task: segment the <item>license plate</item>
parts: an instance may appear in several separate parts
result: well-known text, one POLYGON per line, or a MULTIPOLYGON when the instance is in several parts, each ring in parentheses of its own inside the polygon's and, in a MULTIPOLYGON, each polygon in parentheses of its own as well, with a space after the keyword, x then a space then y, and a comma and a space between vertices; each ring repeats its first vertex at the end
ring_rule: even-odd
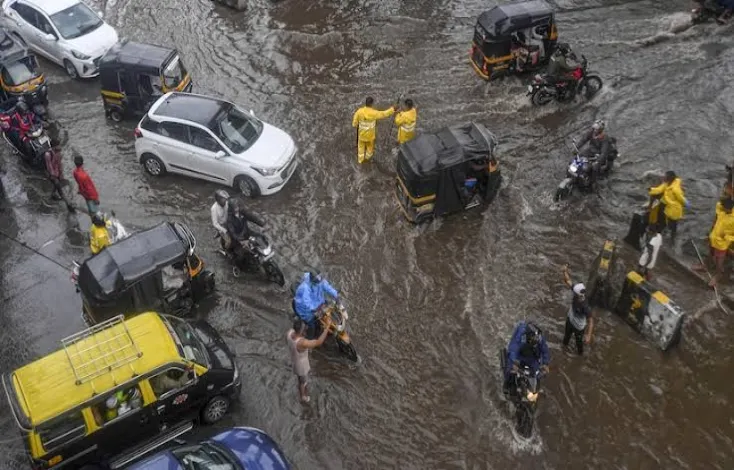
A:
POLYGON ((531 93, 533 92, 533 87, 532 85, 528 85, 528 92, 531 93))

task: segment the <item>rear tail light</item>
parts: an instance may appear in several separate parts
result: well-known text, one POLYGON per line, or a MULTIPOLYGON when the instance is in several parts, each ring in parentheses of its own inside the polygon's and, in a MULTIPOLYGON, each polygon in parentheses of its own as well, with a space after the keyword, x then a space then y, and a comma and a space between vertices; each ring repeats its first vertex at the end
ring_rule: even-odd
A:
POLYGON ((141 138, 143 136, 141 130, 139 128, 135 128, 134 133, 135 138, 141 138))

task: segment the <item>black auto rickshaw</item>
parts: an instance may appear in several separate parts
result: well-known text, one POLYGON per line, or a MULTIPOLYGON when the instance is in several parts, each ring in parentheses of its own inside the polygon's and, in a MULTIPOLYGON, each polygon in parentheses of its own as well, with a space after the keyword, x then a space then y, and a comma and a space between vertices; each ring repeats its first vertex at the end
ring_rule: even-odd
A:
POLYGON ((195 253, 196 239, 184 224, 167 222, 144 231, 135 233, 105 249, 84 261, 80 266, 77 281, 77 288, 83 299, 83 318, 87 324, 93 325, 120 314, 131 315, 151 310, 180 315, 187 315, 198 301, 213 292, 215 284, 214 274, 204 268, 204 261, 195 253))
POLYGON ((177 50, 160 46, 127 41, 122 41, 114 46, 101 58, 99 66, 101 93, 107 117, 118 123, 127 116, 138 116, 144 114, 159 97, 171 91, 191 92, 192 88, 192 81, 177 50))
POLYGON ((468 123, 443 129, 434 134, 422 134, 399 147, 397 162, 397 174, 395 192, 400 208, 407 219, 414 223, 421 223, 437 216, 490 204, 496 195, 501 183, 501 174, 494 158, 494 150, 497 144, 495 136, 481 124, 468 123))
POLYGON ((533 0, 497 6, 481 14, 478 18, 475 28, 471 53, 471 62, 476 72, 484 79, 490 80, 503 75, 533 71, 545 66, 555 49, 558 35, 553 10, 550 5, 541 0, 533 0))
POLYGON ((48 102, 48 88, 46 84, 44 75, 40 72, 36 57, 20 42, 4 31, 0 29, 0 85, 1 93, 0 100, 4 101, 22 97, 30 106, 37 105, 47 106, 48 102))

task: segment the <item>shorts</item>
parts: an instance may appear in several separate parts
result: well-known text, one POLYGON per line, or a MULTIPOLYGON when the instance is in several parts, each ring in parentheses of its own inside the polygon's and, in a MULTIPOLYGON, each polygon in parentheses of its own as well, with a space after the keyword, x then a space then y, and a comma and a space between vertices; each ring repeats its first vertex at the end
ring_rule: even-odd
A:
POLYGON ((90 200, 86 200, 87 207, 90 214, 91 215, 96 213, 99 212, 99 205, 97 201, 90 200))

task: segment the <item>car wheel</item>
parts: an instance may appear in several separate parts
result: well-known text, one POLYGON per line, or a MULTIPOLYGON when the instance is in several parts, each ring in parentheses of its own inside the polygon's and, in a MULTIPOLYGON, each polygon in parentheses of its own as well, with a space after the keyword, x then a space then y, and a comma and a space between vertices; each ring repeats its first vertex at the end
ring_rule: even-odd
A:
POLYGON ((238 176, 234 181, 234 188, 246 197, 250 197, 254 198, 260 195, 260 190, 258 185, 253 179, 248 176, 238 176))
POLYGON ((67 59, 65 59, 63 63, 63 64, 68 76, 73 79, 77 79, 79 77, 76 69, 72 62, 67 59))
POLYGON ((115 122, 118 123, 122 121, 123 117, 122 113, 118 110, 111 110, 109 114, 110 119, 115 122))
POLYGON ((226 396, 216 396, 209 401, 202 411, 202 419, 205 424, 214 424, 223 418, 229 409, 230 401, 226 396))
POLYGON ((166 171, 165 165, 163 163, 159 158, 154 155, 150 154, 144 154, 142 157, 141 162, 147 173, 152 176, 159 177, 165 175, 166 171))

